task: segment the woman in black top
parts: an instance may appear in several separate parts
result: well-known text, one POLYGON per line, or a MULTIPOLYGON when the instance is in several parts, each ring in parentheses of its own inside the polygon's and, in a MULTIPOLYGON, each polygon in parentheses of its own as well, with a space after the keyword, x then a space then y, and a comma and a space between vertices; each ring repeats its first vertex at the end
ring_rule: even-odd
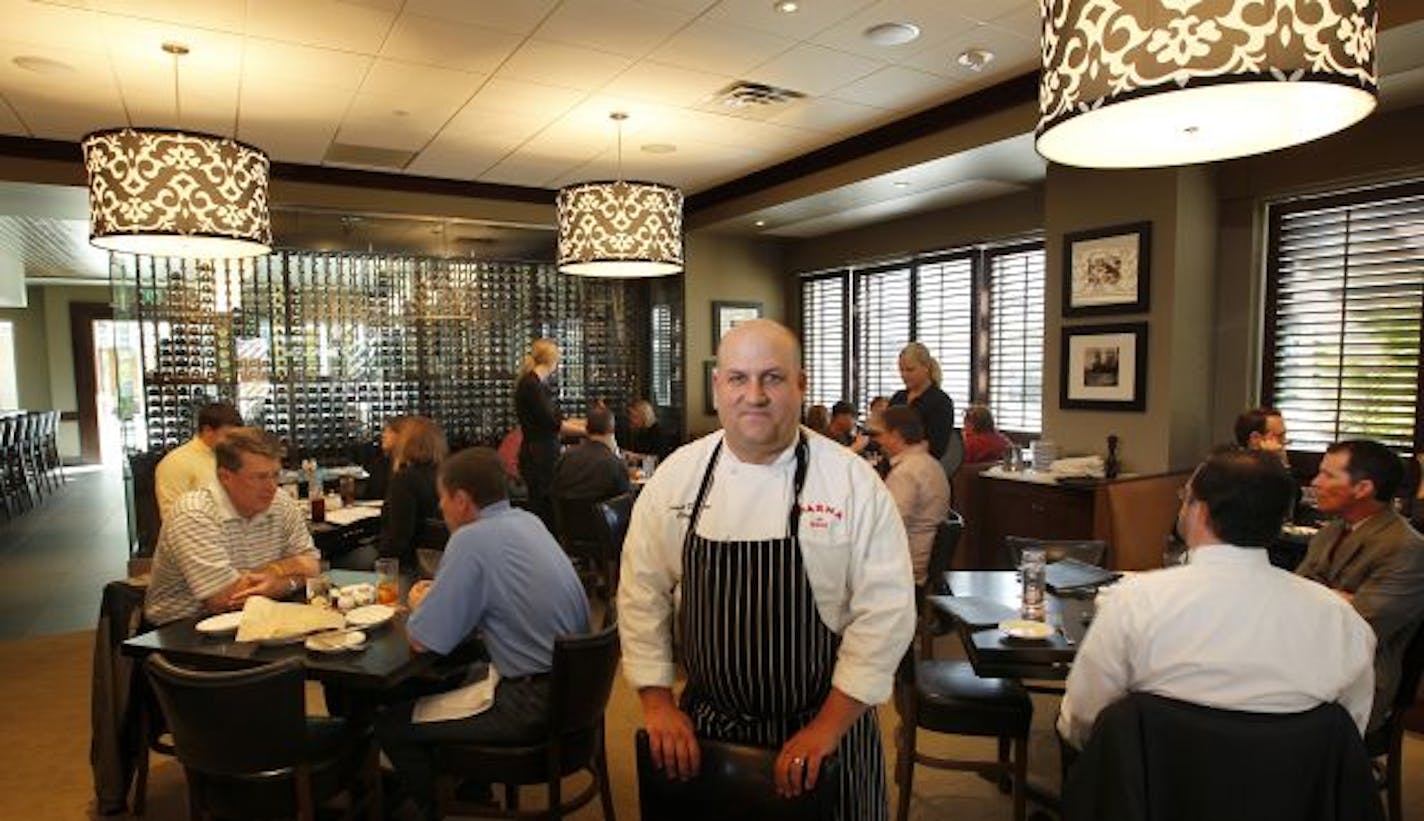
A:
POLYGON ((633 402, 629 407, 628 417, 630 427, 628 440, 622 451, 629 460, 640 460, 646 456, 653 456, 661 459, 669 453, 670 449, 650 402, 641 399, 633 402))
POLYGON ((906 388, 895 393, 890 400, 890 405, 909 405, 919 411, 923 421, 932 456, 940 460, 948 446, 954 427, 955 417, 953 400, 940 388, 941 372, 939 364, 921 342, 910 342, 899 354, 898 367, 906 388))
POLYGON ((425 417, 415 416, 404 420, 400 427, 392 454, 392 470, 382 510, 382 525, 378 550, 380 556, 398 558, 403 568, 415 569, 417 565, 416 549, 423 546, 428 521, 442 517, 436 487, 437 470, 447 451, 446 439, 438 423, 425 417))
POLYGON ((514 393, 516 415, 523 434, 519 455, 520 474, 528 490, 530 511, 538 515, 554 533, 551 495, 554 471, 560 451, 560 434, 566 432, 580 435, 582 427, 578 420, 564 420, 548 384, 549 378, 557 368, 560 354, 557 343, 542 337, 534 342, 521 367, 514 393))

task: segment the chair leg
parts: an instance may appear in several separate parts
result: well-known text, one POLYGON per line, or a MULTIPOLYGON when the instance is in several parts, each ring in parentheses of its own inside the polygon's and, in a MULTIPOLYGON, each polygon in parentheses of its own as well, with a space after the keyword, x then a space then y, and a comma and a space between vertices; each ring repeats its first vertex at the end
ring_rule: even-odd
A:
POLYGON ((561 790, 561 779, 556 768, 551 773, 547 785, 548 816, 551 821, 558 821, 563 818, 563 814, 561 790))
POLYGON ((312 782, 310 768, 304 764, 300 764, 297 768, 294 779, 295 783, 295 791, 297 806, 297 818, 301 821, 316 821, 312 782))
POLYGON ((606 744, 602 739, 595 756, 596 770, 596 775, 603 814, 605 821, 616 821, 616 814, 613 802, 608 774, 608 766, 606 752, 606 744))
POLYGON ((1010 766, 1011 738, 1002 736, 997 739, 998 749, 998 762, 1002 767, 1001 774, 998 780, 998 787, 1001 794, 1009 794, 1013 787, 1013 782, 1009 774, 1010 766))
POLYGON ((189 814, 189 821, 201 821, 206 815, 203 808, 201 776, 185 768, 186 783, 188 796, 189 814))
POLYGON ((899 791, 896 816, 897 821, 907 821, 912 791, 913 774, 916 752, 916 742, 917 728, 912 716, 902 721, 896 763, 897 780, 899 791))
POLYGON ((1386 759, 1386 794, 1388 809, 1388 821, 1403 821, 1402 804, 1402 730, 1395 730, 1386 759))
POLYGON ((366 769, 367 817, 368 821, 381 821, 384 807, 378 745, 373 742, 370 748, 365 768, 366 769))
POLYGON ((1013 788, 1014 817, 1015 821, 1024 821, 1026 814, 1026 789, 1028 736, 1024 736, 1015 740, 1013 746, 1013 788))
POLYGON ((516 784, 505 783, 504 787, 506 807, 508 810, 515 811, 519 810, 519 786, 516 784))

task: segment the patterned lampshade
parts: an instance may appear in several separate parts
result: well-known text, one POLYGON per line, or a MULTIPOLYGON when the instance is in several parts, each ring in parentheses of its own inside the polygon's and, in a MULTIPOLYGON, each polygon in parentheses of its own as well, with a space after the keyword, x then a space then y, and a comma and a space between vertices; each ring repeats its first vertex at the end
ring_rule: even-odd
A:
POLYGON ((271 228, 268 195, 270 163, 264 151, 229 138, 174 130, 124 128, 92 133, 82 143, 89 183, 91 244, 112 251, 159 256, 211 259, 259 256, 271 251, 271 228))
POLYGON ((683 270, 682 195, 678 188, 656 183, 618 180, 580 183, 563 187, 557 194, 558 267, 561 272, 583 276, 625 278, 671 275, 683 270))
POLYGON ((1070 165, 1101 168, 1153 167, 1205 162, 1265 152, 1313 140, 1345 128, 1365 117, 1376 106, 1376 3, 1372 0, 1301 0, 1294 2, 1231 0, 1040 0, 1043 32, 1037 151, 1049 160, 1070 165))

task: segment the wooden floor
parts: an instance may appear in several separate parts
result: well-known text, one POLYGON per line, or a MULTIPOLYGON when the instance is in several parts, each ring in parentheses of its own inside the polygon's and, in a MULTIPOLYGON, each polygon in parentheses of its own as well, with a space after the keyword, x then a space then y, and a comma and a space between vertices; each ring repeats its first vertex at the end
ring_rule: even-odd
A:
POLYGON ((0 582, 6 592, 0 596, 0 641, 92 629, 97 619, 101 590, 107 581, 126 576, 127 550, 127 517, 121 471, 117 466, 109 469, 88 466, 66 468, 67 481, 35 507, 0 525, 0 582))

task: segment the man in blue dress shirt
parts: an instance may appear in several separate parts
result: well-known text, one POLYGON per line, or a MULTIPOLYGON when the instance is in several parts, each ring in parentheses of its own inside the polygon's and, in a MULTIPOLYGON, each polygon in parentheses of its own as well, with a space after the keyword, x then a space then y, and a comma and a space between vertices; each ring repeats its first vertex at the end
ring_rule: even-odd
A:
POLYGON ((588 600, 567 556, 537 517, 509 505, 504 470, 495 450, 472 447, 444 461, 438 475, 440 507, 451 536, 434 582, 420 582, 411 589, 408 600, 413 611, 406 628, 415 651, 448 654, 478 629, 499 679, 493 705, 488 710, 465 718, 413 724, 413 700, 389 707, 376 722, 380 744, 421 812, 429 816, 433 801, 433 745, 454 740, 513 743, 540 738, 545 733, 550 671, 556 636, 585 634, 589 628, 588 600))

